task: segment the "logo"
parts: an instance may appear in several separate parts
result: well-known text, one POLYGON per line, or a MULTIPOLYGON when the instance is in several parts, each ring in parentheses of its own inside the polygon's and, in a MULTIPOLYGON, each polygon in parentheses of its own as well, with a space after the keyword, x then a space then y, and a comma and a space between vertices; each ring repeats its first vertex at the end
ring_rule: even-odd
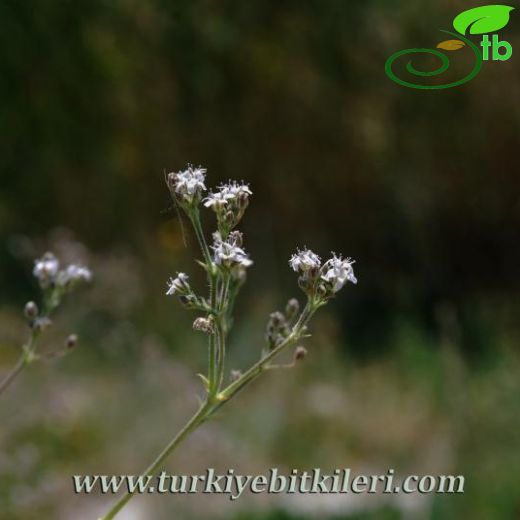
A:
POLYGON ((442 30, 440 31, 452 37, 437 44, 436 49, 424 48, 412 48, 399 51, 391 55, 387 60, 385 66, 385 72, 390 79, 399 85, 410 88, 426 90, 435 90, 446 89, 462 85, 475 78, 480 71, 485 61, 505 61, 511 58, 513 50, 509 42, 500 40, 498 34, 492 34, 508 25, 511 11, 515 8, 504 5, 487 5, 465 11, 456 16, 452 25, 457 32, 442 30), (474 64, 472 69, 466 76, 461 79, 442 84, 423 84, 413 82, 413 77, 409 80, 403 79, 394 72, 394 63, 404 56, 415 54, 426 54, 431 55, 440 60, 440 64, 435 70, 429 71, 420 70, 414 66, 411 59, 407 62, 405 68, 409 75, 421 78, 429 78, 441 75, 449 69, 450 61, 447 55, 442 51, 452 52, 468 48, 474 58, 474 64), (479 45, 469 39, 469 35, 483 35, 479 45))

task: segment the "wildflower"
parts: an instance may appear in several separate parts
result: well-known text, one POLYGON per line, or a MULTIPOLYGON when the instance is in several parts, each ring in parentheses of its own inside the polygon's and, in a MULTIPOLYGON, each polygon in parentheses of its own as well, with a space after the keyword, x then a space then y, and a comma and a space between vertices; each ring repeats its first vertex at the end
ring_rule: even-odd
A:
POLYGON ((252 191, 250 190, 249 185, 243 183, 239 183, 235 181, 231 181, 227 184, 221 185, 220 189, 226 193, 228 197, 233 198, 239 200, 242 196, 242 199, 247 198, 252 195, 252 191))
POLYGON ((299 251, 290 258, 289 263, 292 269, 296 272, 306 273, 312 270, 316 270, 320 268, 321 264, 320 257, 308 249, 304 249, 303 251, 299 251))
POLYGON ((176 278, 170 278, 168 282, 168 288, 166 292, 167 296, 174 295, 176 292, 180 295, 186 295, 192 292, 188 282, 189 278, 187 274, 180 272, 176 278))
POLYGON ((249 196, 253 194, 247 184, 230 181, 229 183, 220 185, 217 192, 211 192, 204 201, 204 206, 214 210, 217 216, 220 231, 225 235, 239 223, 249 203, 249 196))
POLYGON ((205 178, 206 169, 199 166, 198 168, 194 168, 189 164, 187 169, 176 173, 172 172, 168 174, 167 181, 169 187, 172 193, 179 197, 179 203, 191 205, 199 202, 202 192, 206 191, 205 178))
POLYGON ((228 204, 229 198, 224 192, 220 191, 219 192, 211 193, 204 200, 204 205, 205 207, 214 209, 217 212, 221 211, 224 207, 228 204))
POLYGON ((335 293, 339 291, 344 285, 348 281, 356 285, 357 281, 352 266, 354 262, 350 258, 344 259, 340 256, 339 257, 333 254, 333 257, 326 262, 322 269, 323 273, 320 278, 331 285, 332 292, 335 293))
POLYGON ((47 252, 41 258, 36 260, 33 271, 33 275, 38 279, 39 283, 42 288, 46 288, 50 286, 54 281, 57 274, 59 270, 59 262, 53 253, 47 252))
POLYGON ((75 285, 80 282, 89 282, 92 278, 92 274, 90 270, 86 267, 74 264, 70 264, 63 270, 59 272, 56 278, 56 282, 59 287, 66 289, 70 289, 75 285))
POLYGON ((214 244, 212 248, 214 252, 214 261, 217 266, 229 268, 239 266, 248 268, 253 263, 249 258, 245 251, 238 245, 241 235, 230 235, 227 240, 222 240, 220 233, 214 233, 214 244))

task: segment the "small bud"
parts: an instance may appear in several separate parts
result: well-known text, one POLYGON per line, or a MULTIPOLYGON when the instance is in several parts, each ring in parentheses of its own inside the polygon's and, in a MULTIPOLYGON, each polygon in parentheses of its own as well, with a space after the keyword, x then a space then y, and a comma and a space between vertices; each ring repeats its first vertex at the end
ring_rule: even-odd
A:
POLYGON ((175 191, 175 187, 177 175, 178 174, 174 172, 170 172, 167 176, 167 185, 170 190, 174 192, 175 191))
POLYGON ((78 342, 78 336, 75 334, 71 334, 66 338, 65 343, 65 347, 68 349, 72 349, 76 347, 78 342))
POLYGON ((32 321, 33 320, 38 316, 39 311, 37 306, 35 302, 31 301, 27 302, 24 308, 24 314, 27 319, 32 321))
POLYGON ((284 315, 281 312, 277 311, 270 314, 269 319, 267 323, 266 330, 265 339, 268 344, 269 348, 272 349, 282 342, 289 332, 289 327, 286 320, 284 315))
POLYGON ((270 313, 269 325, 270 325, 275 328, 280 328, 281 325, 285 323, 285 318, 282 313, 281 313, 277 311, 271 314, 270 313))
POLYGON ((204 333, 207 334, 211 334, 213 331, 213 323, 211 319, 203 317, 199 317, 194 320, 193 324, 193 328, 195 331, 199 331, 204 333))
POLYGON ((307 350, 302 346, 297 346, 294 352, 294 360, 295 362, 302 361, 307 355, 307 350))
POLYGON ((237 381, 242 375, 242 372, 239 370, 231 370, 230 375, 231 382, 237 381))
POLYGON ((249 198, 248 193, 244 192, 241 192, 238 196, 238 204, 241 209, 244 210, 247 208, 249 202, 249 198))
POLYGON ((293 298, 292 298, 287 303, 285 311, 287 319, 291 320, 291 319, 295 317, 299 310, 299 303, 297 299, 293 298))
POLYGON ((235 216, 233 212, 232 211, 228 211, 224 216, 223 223, 229 228, 233 227, 235 223, 235 216))

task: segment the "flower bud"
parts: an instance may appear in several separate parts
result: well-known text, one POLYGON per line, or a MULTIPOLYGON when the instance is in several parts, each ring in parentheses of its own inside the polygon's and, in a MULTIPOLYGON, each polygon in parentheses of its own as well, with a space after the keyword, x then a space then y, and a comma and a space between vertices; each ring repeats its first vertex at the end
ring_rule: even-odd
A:
POLYGON ((39 310, 35 302, 31 301, 30 301, 28 302, 27 302, 24 308, 24 314, 27 319, 32 321, 33 320, 38 316, 39 310))
POLYGON ((285 322, 285 318, 282 313, 278 312, 271 313, 269 323, 275 328, 280 328, 281 325, 285 322))
POLYGON ((288 302, 286 306, 285 313, 288 320, 290 320, 294 318, 297 314, 299 310, 299 303, 297 299, 293 298, 288 301, 288 302))
POLYGON ((203 317, 199 317, 194 320, 193 324, 193 328, 195 331, 199 331, 205 333, 205 334, 209 334, 213 333, 214 329, 213 328, 213 323, 211 319, 203 317))
POLYGON ((279 311, 270 314, 266 329, 265 339, 270 349, 274 348, 284 340, 288 333, 289 329, 287 322, 284 315, 279 311))
POLYGON ((248 193, 244 192, 239 193, 239 194, 237 199, 239 207, 242 211, 246 209, 249 203, 249 198, 248 193))
POLYGON ((234 226, 235 222, 235 216, 233 212, 232 211, 228 211, 224 216, 223 221, 224 225, 229 228, 231 228, 234 226))
POLYGON ((302 346, 297 346, 294 352, 294 360, 295 362, 302 361, 307 355, 307 350, 302 346))
POLYGON ((242 372, 239 370, 231 370, 230 375, 231 382, 237 381, 242 375, 242 372))
POLYGON ((65 343, 65 347, 68 349, 72 349, 76 347, 78 342, 78 336, 75 334, 71 334, 66 338, 65 343))

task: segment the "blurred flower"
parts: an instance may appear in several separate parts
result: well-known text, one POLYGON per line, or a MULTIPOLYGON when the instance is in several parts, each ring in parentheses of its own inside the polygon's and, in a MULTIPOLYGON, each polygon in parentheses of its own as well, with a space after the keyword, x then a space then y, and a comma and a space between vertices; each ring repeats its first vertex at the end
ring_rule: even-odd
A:
POLYGON ((56 287, 64 290, 70 290, 78 283, 82 281, 89 282, 92 278, 92 272, 86 267, 74 264, 70 264, 60 271, 60 262, 52 252, 46 252, 41 259, 35 260, 35 265, 33 271, 34 276, 37 278, 42 289, 48 289, 52 287, 56 287))
POLYGON ((298 300, 294 298, 293 298, 288 301, 288 302, 286 306, 285 311, 286 316, 289 321, 293 319, 298 313, 300 308, 298 300))
POLYGON ((38 307, 34 301, 30 301, 28 302, 27 302, 24 308, 24 313, 25 317, 29 320, 33 320, 34 319, 38 316, 39 312, 39 311, 38 307))
POLYGON ((59 272, 56 278, 56 282, 59 287, 70 289, 74 285, 82 281, 87 282, 91 281, 92 277, 91 271, 86 267, 74 264, 70 264, 63 270, 59 272))
POLYGON ((301 361, 306 357, 308 353, 306 348, 302 346, 298 346, 295 350, 293 356, 293 358, 294 362, 301 361))
POLYGON ((42 288, 47 288, 53 283, 55 278, 58 273, 59 269, 59 262, 52 252, 47 252, 41 258, 36 260, 33 271, 33 275, 38 279, 39 283, 42 288))
POLYGON ((78 336, 75 334, 70 334, 66 339, 64 343, 66 348, 68 349, 72 349, 76 347, 78 342, 78 336))

